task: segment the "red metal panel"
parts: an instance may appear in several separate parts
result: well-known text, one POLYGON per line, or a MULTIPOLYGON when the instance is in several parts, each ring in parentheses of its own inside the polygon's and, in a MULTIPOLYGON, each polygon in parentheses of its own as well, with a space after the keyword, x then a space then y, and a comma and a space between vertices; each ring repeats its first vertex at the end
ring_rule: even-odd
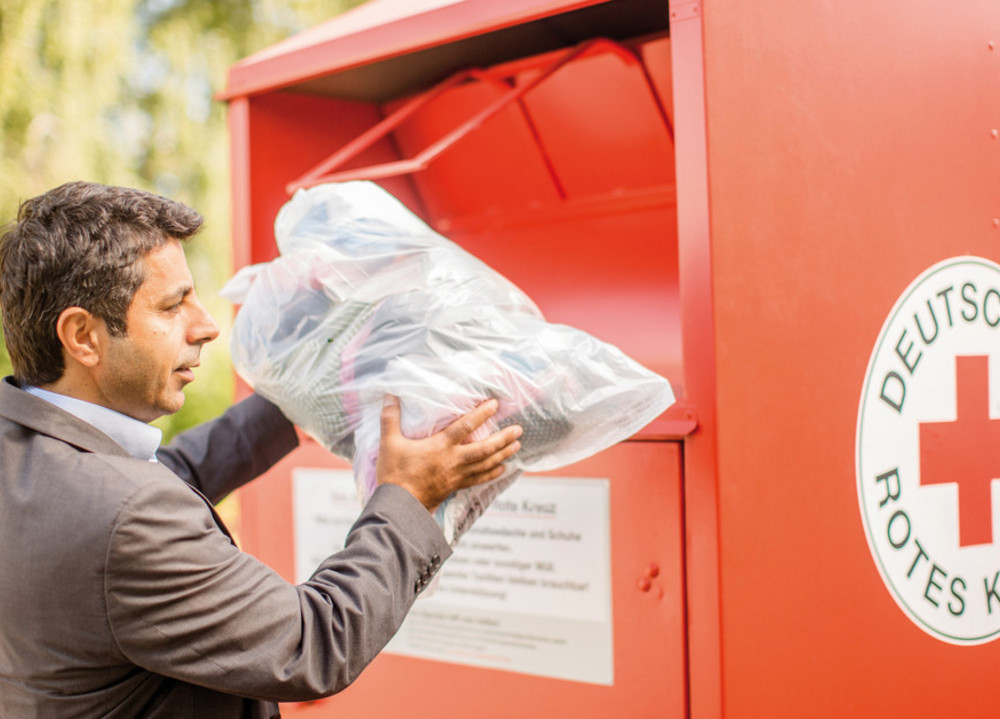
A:
POLYGON ((947 644, 922 631, 895 605, 869 554, 856 497, 854 446, 859 401, 867 363, 880 327, 900 293, 920 272, 946 257, 968 253, 996 259, 1000 148, 992 133, 1000 117, 1000 55, 994 47, 1000 27, 1000 5, 984 1, 952 4, 885 2, 840 3, 716 0, 705 3, 705 68, 718 369, 719 506, 724 707, 726 717, 992 717, 992 670, 1000 661, 1000 642, 966 648, 947 644))
MULTIPOLYGON (((273 233, 273 223, 278 210, 288 199, 284 186, 315 163, 317 157, 323 157, 355 136, 378 119, 378 109, 371 105, 289 93, 275 93, 249 99, 249 181, 250 185, 249 210, 252 244, 251 258, 253 262, 269 261, 277 254, 273 233)), ((358 161, 376 162, 397 158, 389 142, 382 142, 369 149, 358 161)))
POLYGON ((685 442, 685 468, 686 574, 688 601, 688 644, 690 716, 700 719, 715 719, 722 716, 723 689, 721 673, 722 655, 720 613, 719 519, 718 514, 717 455, 716 339, 708 185, 708 169, 703 42, 700 2, 676 2, 671 5, 671 39, 673 78, 673 98, 676 153, 679 274, 682 279, 680 296, 686 391, 689 401, 697 408, 699 427, 685 442))
POLYGON ((573 218, 554 223, 472 234, 452 233, 457 241, 523 288, 536 302, 550 321, 573 325, 619 347, 630 356, 671 379, 681 389, 682 368, 681 357, 676 254, 665 241, 660 247, 650 246, 649 235, 668 234, 663 230, 676 222, 673 208, 657 208, 646 211, 597 217, 573 218))
MULTIPOLYGON (((426 92, 407 100, 378 123, 364 132, 288 186, 288 192, 326 182, 338 182, 352 180, 375 180, 423 171, 442 154, 509 107, 518 106, 537 141, 537 129, 526 104, 525 95, 565 67, 594 54, 612 53, 627 65, 643 67, 637 55, 620 44, 601 38, 589 40, 537 63, 537 71, 520 73, 517 82, 510 80, 517 70, 469 68, 458 71, 426 92), (470 117, 453 119, 450 128, 440 138, 428 138, 426 145, 409 158, 344 170, 343 166, 377 141, 387 136, 434 99, 460 84, 475 80, 500 90, 498 95, 474 110, 470 117)), ((657 94, 647 74, 643 72, 655 109, 654 116, 661 116, 669 131, 669 121, 659 103, 657 94)), ((644 177, 633 179, 633 183, 642 186, 644 177)), ((548 158, 544 147, 539 144, 539 150, 548 158)))
MULTIPOLYGON (((524 118, 515 106, 508 107, 477 131, 468 135, 449 151, 442 155, 423 172, 414 176, 414 183, 421 191, 429 216, 435 218, 494 213, 505 207, 523 207, 533 202, 544 203, 555 202, 558 197, 542 158, 534 145, 524 118)), ((475 83, 455 88, 433 101, 420 113, 400 128, 395 135, 402 154, 409 156, 445 134, 459 122, 502 95, 502 91, 491 84, 475 83)))
POLYGON ((332 20, 292 39, 246 59, 231 68, 225 97, 229 98, 277 89, 307 79, 336 72, 376 61, 584 7, 600 4, 607 0, 509 0, 499 3, 494 0, 464 0, 446 3, 406 0, 374 0, 346 15, 332 20))
POLYGON ((669 127, 660 116, 655 98, 647 85, 639 64, 628 64, 616 55, 606 54, 582 60, 554 75, 526 99, 525 103, 556 169, 568 197, 584 197, 637 188, 672 185, 674 181, 673 145, 669 127))
MULTIPOLYGON (((681 500, 681 445, 669 442, 626 442, 583 462, 552 473, 557 476, 610 478, 612 597, 614 620, 614 686, 601 686, 382 654, 346 691, 320 702, 284 705, 282 711, 290 717, 383 716, 402 714, 412 717, 507 719, 514 716, 594 718, 619 717, 686 716, 684 613, 681 500), (649 568, 654 563, 659 571, 652 577, 649 568)), ((287 522, 259 523, 256 532, 266 561, 291 578, 290 529, 287 522)), ((289 467, 315 465, 315 453, 288 459, 264 480, 274 514, 290 508, 289 467)))
MULTIPOLYGON (((679 0, 671 4, 671 39, 650 39, 640 49, 676 137, 676 205, 671 171, 673 152, 640 77, 607 58, 576 63, 525 101, 526 114, 512 106, 441 156, 425 171, 391 188, 441 229, 522 285, 552 318, 588 329, 672 378, 698 414, 699 429, 684 442, 684 497, 690 717, 993 716, 985 693, 1000 644, 956 648, 925 635, 895 606, 869 556, 855 496, 853 444, 858 397, 872 343, 897 294, 922 270, 946 256, 969 253, 997 257, 1000 99, 998 95, 1000 5, 982 0, 950 6, 894 2, 845 4, 679 0)), ((354 690, 328 703, 332 712, 386 700, 385 684, 403 686, 393 710, 442 709, 430 686, 459 686, 454 715, 479 696, 529 696, 538 715, 683 716, 684 635, 675 624, 681 602, 653 610, 618 582, 645 548, 642 538, 679 527, 680 479, 676 445, 629 442, 581 467, 612 476, 616 652, 625 678, 611 690, 392 657, 383 657, 354 690)), ((253 260, 270 258, 269 225, 284 196, 279 189, 379 118, 377 107, 270 94, 233 105, 234 145, 251 180, 234 184, 238 234, 253 234, 253 260)), ((231 92, 251 93, 593 3, 468 0, 333 39, 332 26, 243 63, 233 74, 231 92)), ((401 129, 366 162, 391 161, 418 149, 497 96, 495 87, 456 87, 401 129)), ((248 502, 256 549, 288 571, 286 490, 281 476, 263 482, 248 502)), ((290 462, 322 462, 312 447, 290 462)), ((298 710, 319 716, 325 704, 298 710)))
POLYGON ((228 126, 230 137, 231 186, 233 253, 233 264, 237 269, 251 263, 251 210, 250 153, 249 102, 245 97, 230 102, 228 113, 228 126))
MULTIPOLYGON (((656 89, 659 100, 670 123, 672 137, 674 112, 673 105, 673 86, 672 45, 671 39, 667 38, 648 39, 637 47, 653 85, 656 89)), ((675 163, 670 163, 669 170, 676 172, 675 163)))

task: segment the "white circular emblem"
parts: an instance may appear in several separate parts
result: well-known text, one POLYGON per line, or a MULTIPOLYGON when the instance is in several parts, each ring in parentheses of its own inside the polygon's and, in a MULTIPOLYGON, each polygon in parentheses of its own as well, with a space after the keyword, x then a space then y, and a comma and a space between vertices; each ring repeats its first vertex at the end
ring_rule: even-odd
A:
POLYGON ((1000 265, 979 257, 955 257, 935 265, 920 275, 899 298, 882 328, 869 363, 859 409, 856 440, 856 475, 860 508, 871 553, 885 583, 898 605, 922 630, 945 642, 964 645, 984 643, 1000 636, 1000 514, 1000 485, 1000 400, 1000 265))

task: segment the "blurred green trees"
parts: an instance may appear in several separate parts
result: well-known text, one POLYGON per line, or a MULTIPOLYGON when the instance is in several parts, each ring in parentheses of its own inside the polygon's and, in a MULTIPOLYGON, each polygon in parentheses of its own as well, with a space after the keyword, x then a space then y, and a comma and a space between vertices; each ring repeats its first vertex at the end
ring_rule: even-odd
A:
MULTIPOLYGON (((180 200, 200 211, 207 220, 200 237, 187 246, 188 259, 202 299, 225 329, 230 323, 232 308, 215 294, 231 273, 228 142, 225 105, 212 97, 224 87, 227 68, 240 59, 359 3, 355 0, 0 0, 0 224, 13 218, 19 202, 69 180, 82 179, 146 189, 180 200)), ((158 421, 166 436, 218 414, 231 401, 233 389, 228 328, 218 340, 206 347, 197 381, 187 389, 187 402, 180 414, 158 421)), ((0 370, 9 373, 5 350, 0 356, 0 370)))

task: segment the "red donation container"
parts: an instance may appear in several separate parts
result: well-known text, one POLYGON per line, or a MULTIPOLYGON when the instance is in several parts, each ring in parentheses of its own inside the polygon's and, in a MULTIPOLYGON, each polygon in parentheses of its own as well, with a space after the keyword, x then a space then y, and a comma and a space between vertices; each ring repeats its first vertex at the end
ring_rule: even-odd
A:
MULTIPOLYGON (((991 485, 1000 475, 1000 83, 1000 4, 983 0, 950 5, 883 0, 845 3, 717 0, 373 0, 233 66, 227 90, 232 138, 235 255, 239 266, 274 258, 274 216, 295 189, 330 181, 367 178, 384 186, 431 225, 518 284, 551 320, 582 328, 670 379, 679 402, 636 436, 577 465, 519 481, 461 543, 433 597, 419 600, 399 635, 354 685, 330 699, 282 708, 288 716, 534 717, 849 718, 958 716, 993 717, 990 675, 1000 664, 1000 512, 991 485)), ((293 581, 302 580, 356 513, 347 465, 309 442, 241 495, 243 546, 293 581)))

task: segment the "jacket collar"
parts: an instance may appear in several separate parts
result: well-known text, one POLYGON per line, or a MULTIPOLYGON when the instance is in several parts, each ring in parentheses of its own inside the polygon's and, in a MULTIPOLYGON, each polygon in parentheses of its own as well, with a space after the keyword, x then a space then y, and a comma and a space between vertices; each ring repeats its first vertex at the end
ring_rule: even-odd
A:
POLYGON ((84 451, 122 456, 130 456, 128 452, 112 439, 98 429, 44 400, 33 396, 17 387, 12 377, 6 377, 0 384, 0 416, 40 433, 65 442, 84 451))
MULTIPOLYGON (((45 435, 64 442, 83 451, 125 457, 132 457, 124 448, 98 429, 69 413, 46 401, 21 390, 15 383, 13 377, 9 376, 0 381, 0 416, 45 435)), ((202 494, 193 484, 183 483, 205 502, 216 524, 235 546, 235 540, 209 499, 202 494)))

